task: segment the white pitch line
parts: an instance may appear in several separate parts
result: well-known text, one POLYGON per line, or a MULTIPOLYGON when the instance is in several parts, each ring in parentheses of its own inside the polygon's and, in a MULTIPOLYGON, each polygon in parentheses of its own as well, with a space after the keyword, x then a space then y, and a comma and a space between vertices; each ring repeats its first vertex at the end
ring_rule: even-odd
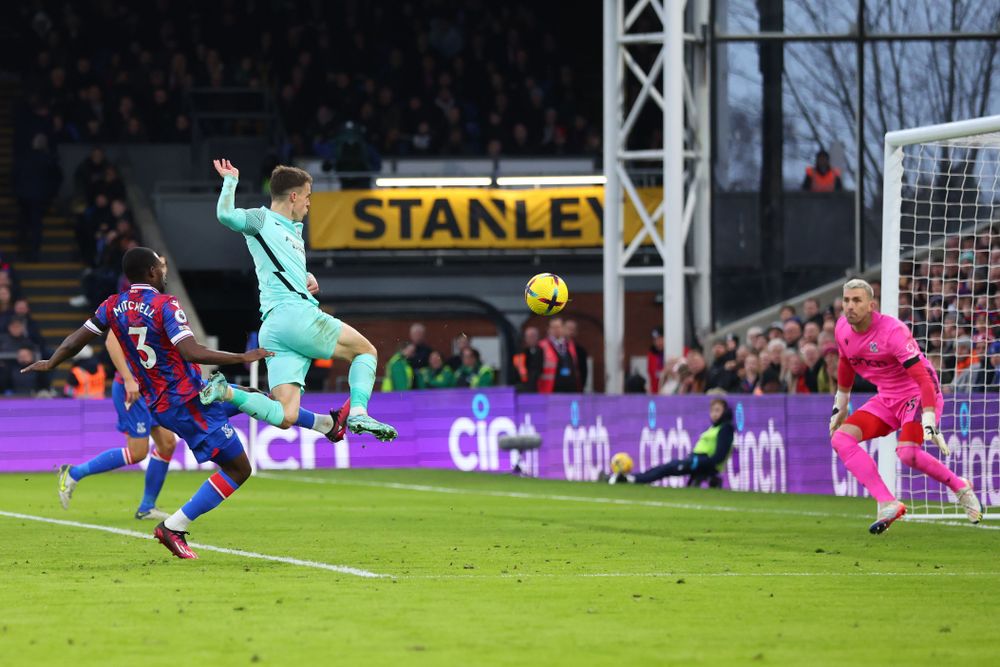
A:
MULTIPOLYGON (((389 576, 357 568, 295 558, 272 555, 237 549, 233 549, 200 543, 190 542, 190 546, 203 550, 255 559, 325 570, 365 578, 381 578, 389 576)), ((152 534, 132 530, 58 519, 5 511, 0 510, 0 516, 40 522, 64 526, 94 530, 141 539, 155 539, 152 534)))
MULTIPOLYGON (((554 494, 539 494, 523 492, 499 491, 398 483, 354 480, 345 480, 259 472, 254 476, 262 478, 305 483, 369 487, 432 493, 542 500, 678 509, 701 511, 739 512, 746 513, 858 519, 864 518, 868 515, 816 511, 762 508, 748 508, 731 506, 627 499, 621 498, 594 497, 554 494)), ((991 530, 1000 530, 1000 525, 973 524, 959 521, 922 520, 907 516, 906 520, 936 525, 964 527, 991 530)))
POLYGON ((920 523, 927 525, 937 525, 963 527, 974 528, 984 530, 1000 530, 1000 525, 992 525, 981 522, 978 524, 973 524, 967 521, 955 520, 923 519, 916 517, 903 517, 909 522, 920 523))
POLYGON ((794 578, 825 577, 831 578, 850 577, 967 577, 1000 576, 1000 572, 951 572, 930 571, 926 572, 745 572, 647 572, 567 573, 528 573, 476 574, 403 575, 394 578, 402 580, 503 579, 545 578, 549 579, 572 578, 739 578, 794 578))
POLYGON ((755 508, 660 501, 553 494, 541 494, 522 492, 483 490, 425 485, 309 477, 294 475, 281 475, 263 472, 258 472, 256 477, 279 480, 310 483, 370 487, 433 493, 542 500, 663 508, 708 511, 787 515, 815 517, 838 517, 854 519, 861 518, 866 515, 802 510, 755 508))

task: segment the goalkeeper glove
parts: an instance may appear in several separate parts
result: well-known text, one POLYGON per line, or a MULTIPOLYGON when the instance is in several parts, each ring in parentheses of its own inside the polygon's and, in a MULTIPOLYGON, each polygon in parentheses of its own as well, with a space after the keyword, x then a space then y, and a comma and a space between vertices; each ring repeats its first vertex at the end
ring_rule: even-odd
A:
POLYGON ((932 411, 923 411, 921 420, 924 432, 924 437, 925 441, 932 441, 946 458, 950 454, 950 450, 941 434, 936 422, 936 414, 932 411))
POLYGON ((835 403, 832 412, 830 422, 830 436, 839 428, 846 418, 850 394, 838 390, 835 397, 835 403))

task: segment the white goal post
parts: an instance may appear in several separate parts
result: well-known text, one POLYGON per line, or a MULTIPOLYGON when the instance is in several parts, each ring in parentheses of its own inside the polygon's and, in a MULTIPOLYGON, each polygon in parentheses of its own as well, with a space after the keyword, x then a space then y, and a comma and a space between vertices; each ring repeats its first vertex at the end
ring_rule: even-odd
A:
MULTIPOLYGON (((1000 504, 1000 389, 991 384, 991 345, 1000 329, 1000 115, 886 133, 883 190, 881 312, 898 317, 909 324, 919 344, 938 371, 947 402, 940 426, 953 453, 945 458, 932 444, 925 447, 959 475, 971 479, 984 506, 1000 504)), ((894 436, 879 446, 880 472, 909 508, 913 518, 965 518, 952 492, 939 483, 901 464, 894 454, 894 436)))
MULTIPOLYGON (((258 424, 256 419, 248 415, 248 429, 246 449, 247 455, 251 465, 252 475, 257 475, 257 465, 255 459, 255 450, 258 433, 258 424)), ((259 373, 260 361, 254 361, 250 363, 249 374, 249 381, 251 389, 259 389, 259 373)))

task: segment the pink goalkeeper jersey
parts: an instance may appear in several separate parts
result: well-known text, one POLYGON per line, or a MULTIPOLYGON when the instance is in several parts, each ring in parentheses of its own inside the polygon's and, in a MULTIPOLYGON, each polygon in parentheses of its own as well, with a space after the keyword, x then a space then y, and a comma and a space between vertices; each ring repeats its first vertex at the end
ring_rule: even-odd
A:
POLYGON ((937 375, 933 367, 923 354, 906 325, 894 317, 874 312, 872 316, 872 323, 868 330, 862 333, 856 333, 842 315, 837 322, 835 333, 841 357, 847 359, 855 371, 876 386, 881 397, 892 400, 904 399, 920 395, 919 386, 909 375, 903 364, 914 357, 919 357, 919 363, 926 369, 939 393, 940 387, 937 375))

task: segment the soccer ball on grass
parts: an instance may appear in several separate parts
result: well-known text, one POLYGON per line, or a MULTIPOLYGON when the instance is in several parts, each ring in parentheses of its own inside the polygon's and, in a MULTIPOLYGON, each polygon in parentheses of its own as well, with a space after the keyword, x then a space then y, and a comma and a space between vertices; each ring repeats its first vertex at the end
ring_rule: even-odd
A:
POLYGON ((624 452, 619 452, 614 455, 611 460, 611 469, 614 474, 627 474, 631 472, 633 468, 633 461, 630 455, 624 452))

